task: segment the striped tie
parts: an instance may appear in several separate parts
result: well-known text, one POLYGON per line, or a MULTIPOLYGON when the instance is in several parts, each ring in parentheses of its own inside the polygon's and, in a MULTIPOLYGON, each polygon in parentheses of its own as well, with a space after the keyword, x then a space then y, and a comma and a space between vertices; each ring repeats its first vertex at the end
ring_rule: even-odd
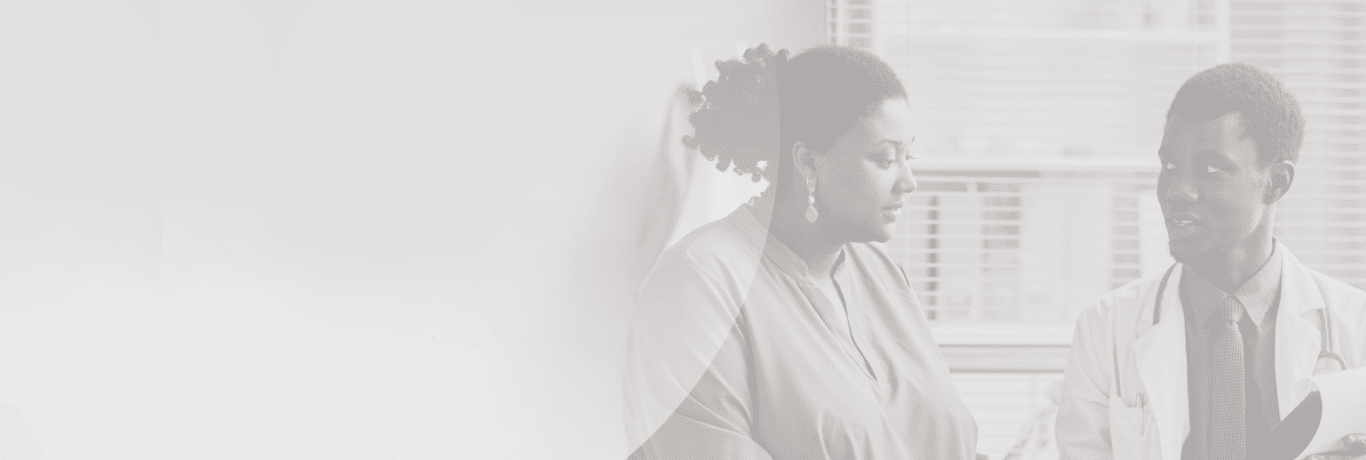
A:
POLYGON ((1243 340, 1238 323, 1243 314, 1243 306, 1232 296, 1226 296, 1211 319, 1213 332, 1211 336, 1210 405, 1211 424, 1209 452, 1210 460, 1242 460, 1245 456, 1246 443, 1245 420, 1245 385, 1243 340))

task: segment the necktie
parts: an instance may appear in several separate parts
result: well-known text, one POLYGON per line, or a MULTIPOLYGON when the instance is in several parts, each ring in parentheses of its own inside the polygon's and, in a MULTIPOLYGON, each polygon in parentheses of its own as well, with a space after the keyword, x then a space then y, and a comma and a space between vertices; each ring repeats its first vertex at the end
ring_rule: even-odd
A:
POLYGON ((1243 307, 1233 296, 1226 296, 1211 320, 1213 329, 1212 334, 1210 385, 1210 430, 1209 459, 1214 460, 1239 460, 1245 457, 1246 442, 1245 421, 1245 381, 1242 338, 1238 323, 1243 314, 1243 307))

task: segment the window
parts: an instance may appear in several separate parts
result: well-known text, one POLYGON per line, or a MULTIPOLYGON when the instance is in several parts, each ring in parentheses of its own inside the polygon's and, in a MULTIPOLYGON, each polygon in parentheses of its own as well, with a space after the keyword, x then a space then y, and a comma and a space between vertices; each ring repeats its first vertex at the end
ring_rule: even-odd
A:
POLYGON ((1192 73, 1226 59, 1253 63, 1276 73, 1299 98, 1308 122, 1295 186, 1279 208, 1277 233, 1308 266, 1366 288, 1366 58, 1366 5, 1350 2, 1147 1, 1143 2, 960 0, 829 0, 830 42, 866 48, 886 58, 903 77, 918 114, 920 171, 926 178, 918 195, 925 223, 909 221, 894 247, 909 268, 914 266, 933 320, 943 323, 1069 323, 1087 299, 1166 266, 1165 238, 1151 194, 1163 116, 1174 90, 1192 73), (1074 233, 1051 246, 1045 222, 1074 233), (1006 158, 1018 168, 1012 173, 996 166, 1006 158), (1045 202, 1052 199, 1070 200, 1060 209, 1045 202), (1063 260, 1044 254, 1051 249, 1067 255, 1063 260), (1104 256, 1069 256, 1103 250, 1104 256))
POLYGON ((1228 60, 1252 63, 1276 74, 1298 97, 1308 123, 1294 186, 1278 208, 1276 233, 1307 266, 1366 289, 1366 6, 1358 2, 1203 0, 1148 0, 1125 2, 1097 0, 828 0, 828 42, 867 49, 885 58, 903 78, 917 119, 916 172, 920 185, 889 249, 905 266, 935 327, 944 353, 981 425, 981 448, 995 459, 1013 450, 1021 458, 1033 458, 1019 449, 1024 439, 1051 433, 1048 392, 1059 379, 1076 315, 1103 293, 1136 278, 1164 270, 1172 263, 1154 191, 1158 167, 1156 155, 1167 107, 1180 84, 1194 72, 1228 60))
POLYGON ((1306 130, 1294 186, 1277 212, 1277 234, 1307 266, 1366 289, 1366 6, 1358 2, 1233 2, 1231 10, 1230 29, 1232 59, 1258 65, 1277 75, 1297 95, 1306 119, 1306 130))
POLYGON ((998 324, 1028 325, 1066 335, 1081 308, 1105 293, 1144 274, 1165 270, 1172 262, 1166 252, 1165 231, 1154 193, 1157 164, 1119 158, 1010 162, 988 159, 938 159, 917 161, 918 191, 908 197, 909 210, 888 250, 902 261, 932 321, 947 325, 998 324))
POLYGON ((891 248, 912 274, 931 319, 943 327, 1027 324, 1036 330, 1068 331, 1080 310, 1107 291, 1172 264, 1165 248, 1165 232, 1153 193, 1158 164, 1155 157, 1166 109, 1173 93, 1190 74, 1219 62, 1227 45, 1215 2, 1042 0, 1027 2, 1004 0, 830 0, 830 42, 863 47, 884 57, 902 75, 917 118, 920 191, 912 196, 918 212, 905 221, 891 248))

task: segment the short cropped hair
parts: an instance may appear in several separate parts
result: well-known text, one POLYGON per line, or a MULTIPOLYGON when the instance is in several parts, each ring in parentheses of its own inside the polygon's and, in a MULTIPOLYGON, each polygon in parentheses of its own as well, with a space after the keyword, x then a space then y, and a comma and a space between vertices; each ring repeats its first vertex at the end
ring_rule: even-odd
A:
POLYGON ((1241 112, 1244 132, 1256 142, 1260 159, 1267 163, 1296 162, 1302 145, 1305 122, 1298 102, 1279 80, 1266 71, 1246 63, 1226 63, 1202 71, 1189 78, 1175 94, 1167 114, 1168 121, 1175 115, 1194 120, 1208 120, 1236 111, 1241 112))
POLYGON ((822 46, 807 50, 793 58, 780 70, 778 83, 780 89, 782 154, 787 154, 795 142, 803 141, 816 151, 828 151, 839 136, 854 126, 859 119, 873 112, 884 101, 891 99, 904 99, 908 96, 902 82, 888 64, 870 52, 846 47, 822 46))

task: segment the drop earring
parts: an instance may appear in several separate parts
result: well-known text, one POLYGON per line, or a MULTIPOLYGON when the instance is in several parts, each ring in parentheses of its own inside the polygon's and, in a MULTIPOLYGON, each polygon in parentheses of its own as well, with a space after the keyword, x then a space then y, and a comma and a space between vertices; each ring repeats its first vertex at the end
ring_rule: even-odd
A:
POLYGON ((814 205, 815 201, 814 197, 815 183, 814 177, 807 179, 808 197, 808 205, 805 212, 805 218, 808 222, 813 224, 817 221, 819 214, 814 205))

